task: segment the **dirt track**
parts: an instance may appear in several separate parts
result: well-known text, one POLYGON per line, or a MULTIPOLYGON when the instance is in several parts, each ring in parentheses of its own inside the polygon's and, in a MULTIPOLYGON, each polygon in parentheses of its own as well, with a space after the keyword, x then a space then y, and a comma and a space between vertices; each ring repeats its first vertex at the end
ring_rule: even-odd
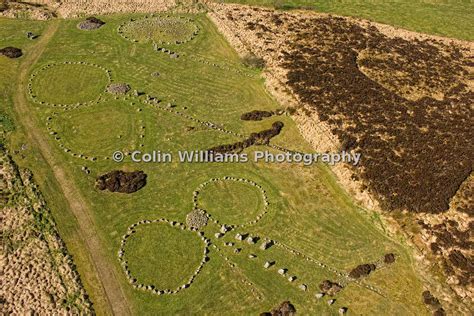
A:
POLYGON ((27 133, 27 137, 31 146, 37 146, 43 157, 53 172, 56 179, 69 205, 69 209, 77 220, 78 224, 78 232, 88 249, 90 260, 94 267, 94 273, 100 281, 107 298, 108 308, 115 315, 130 315, 131 311, 113 265, 105 256, 105 248, 100 239, 96 230, 91 211, 72 179, 69 173, 62 167, 60 162, 55 156, 44 134, 30 114, 30 111, 25 93, 25 88, 27 84, 29 70, 35 64, 42 54, 51 38, 52 38, 60 25, 60 20, 52 21, 36 44, 25 57, 19 68, 19 74, 17 82, 17 88, 14 97, 15 109, 18 115, 19 120, 24 127, 27 133))

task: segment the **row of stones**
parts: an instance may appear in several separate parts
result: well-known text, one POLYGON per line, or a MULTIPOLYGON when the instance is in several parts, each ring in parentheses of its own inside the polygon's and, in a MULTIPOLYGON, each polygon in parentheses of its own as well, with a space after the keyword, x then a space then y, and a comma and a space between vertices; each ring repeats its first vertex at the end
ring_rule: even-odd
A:
POLYGON ((192 116, 182 112, 175 109, 171 103, 166 104, 168 105, 163 105, 161 101, 155 97, 146 94, 146 100, 143 101, 144 103, 155 107, 161 110, 166 111, 173 114, 194 122, 203 126, 207 128, 216 130, 220 132, 235 136, 241 138, 245 137, 240 134, 223 128, 212 122, 208 121, 203 121, 192 116))
MULTIPOLYGON (((289 282, 293 282, 297 280, 297 276, 293 275, 289 275, 287 268, 282 267, 276 270, 278 274, 287 278, 289 282)), ((246 234, 237 233, 234 239, 241 241, 246 240, 250 244, 255 244, 255 237, 248 236, 248 238, 246 234)), ((265 250, 278 243, 270 239, 265 239, 260 246, 260 250, 265 250)), ((276 265, 276 262, 273 260, 266 260, 262 268, 269 269, 276 265)), ((306 292, 308 290, 308 286, 304 283, 298 285, 299 289, 306 292)), ((317 292, 314 298, 321 299, 325 294, 321 292, 317 292)), ((343 314, 347 312, 347 308, 342 306, 339 310, 339 314, 343 314)), ((249 259, 253 259, 258 258, 256 254, 251 253, 248 256, 249 259)), ((327 304, 330 305, 334 304, 336 300, 333 298, 327 301, 327 304)), ((227 246, 234 246, 234 242, 228 242, 224 244, 227 246)), ((235 253, 240 253, 240 248, 235 248, 234 254, 235 253)), ((224 256, 225 261, 229 261, 229 258, 224 256)))
POLYGON ((255 77, 254 75, 236 68, 221 64, 216 63, 208 60, 202 57, 196 56, 190 56, 190 58, 200 63, 214 67, 222 70, 229 71, 251 78, 255 77))
MULTIPOLYGON (((243 178, 237 178, 229 176, 226 176, 222 178, 213 178, 199 185, 199 186, 193 193, 193 209, 199 209, 198 201, 198 197, 200 193, 200 191, 210 184, 216 182, 225 181, 229 181, 240 182, 248 184, 257 188, 260 190, 264 205, 261 213, 257 215, 256 219, 253 220, 244 224, 238 225, 226 225, 231 228, 243 227, 256 224, 268 211, 269 204, 267 194, 265 190, 260 185, 253 181, 243 178)), ((218 220, 212 217, 212 215, 208 214, 209 219, 216 224, 220 224, 218 220)))
POLYGON ((153 44, 154 51, 159 52, 167 54, 171 57, 169 58, 178 58, 179 56, 179 54, 177 52, 169 50, 169 49, 162 47, 160 47, 155 41, 153 44))
POLYGON ((238 272, 239 271, 235 271, 237 268, 235 264, 230 261, 228 257, 222 254, 221 253, 221 249, 214 244, 212 246, 216 251, 216 252, 220 257, 224 259, 227 264, 229 265, 230 269, 236 273, 240 278, 242 283, 250 287, 253 295, 257 300, 263 300, 263 294, 259 291, 258 290, 254 283, 253 283, 246 278, 243 274, 238 272))
POLYGON ((296 256, 300 257, 307 261, 311 262, 335 274, 339 277, 338 283, 344 285, 350 282, 354 282, 361 286, 362 286, 382 296, 384 296, 380 290, 376 288, 371 285, 363 283, 361 281, 350 278, 348 273, 343 273, 329 266, 310 257, 284 244, 280 242, 275 242, 275 245, 280 247, 288 251, 292 254, 296 256))
POLYGON ((80 102, 72 104, 64 104, 52 103, 45 101, 39 100, 33 90, 33 83, 36 77, 38 77, 41 72, 50 68, 61 65, 82 65, 91 67, 95 67, 103 71, 106 75, 108 79, 109 84, 113 81, 111 71, 102 66, 97 64, 79 61, 80 62, 65 61, 61 63, 54 63, 48 64, 43 67, 32 73, 29 79, 28 86, 28 93, 31 100, 35 103, 55 107, 61 107, 65 108, 73 106, 78 107, 87 105, 91 105, 100 103, 102 99, 100 94, 97 99, 85 102, 80 102))
MULTIPOLYGON (((173 20, 173 19, 177 22, 181 20, 185 20, 185 22, 190 24, 194 26, 194 30, 191 36, 184 40, 177 40, 173 42, 158 41, 154 41, 155 43, 163 45, 165 44, 170 45, 174 44, 178 45, 186 43, 194 39, 198 35, 200 30, 198 26, 194 22, 193 20, 182 16, 175 17, 168 15, 162 16, 153 14, 149 16, 145 16, 142 20, 153 19, 163 18, 164 19, 173 20)), ((124 33, 124 28, 128 26, 129 24, 138 21, 133 18, 123 23, 118 27, 117 31, 120 36, 125 39, 129 41, 137 43, 139 40, 131 38, 124 33)))
POLYGON ((190 287, 199 273, 202 271, 203 265, 211 259, 208 257, 209 252, 210 240, 204 236, 204 232, 199 232, 193 229, 188 229, 185 224, 163 218, 154 220, 142 220, 129 226, 127 232, 122 236, 121 243, 118 253, 118 258, 130 284, 136 289, 148 291, 155 295, 176 294, 182 290, 190 287), (128 239, 136 232, 136 228, 141 225, 153 224, 156 223, 166 223, 173 227, 183 230, 183 231, 187 229, 196 233, 200 237, 204 244, 203 256, 198 267, 197 267, 188 281, 175 289, 159 289, 156 285, 150 284, 149 285, 138 283, 137 279, 133 277, 132 273, 129 269, 127 260, 125 258, 125 247, 128 239))

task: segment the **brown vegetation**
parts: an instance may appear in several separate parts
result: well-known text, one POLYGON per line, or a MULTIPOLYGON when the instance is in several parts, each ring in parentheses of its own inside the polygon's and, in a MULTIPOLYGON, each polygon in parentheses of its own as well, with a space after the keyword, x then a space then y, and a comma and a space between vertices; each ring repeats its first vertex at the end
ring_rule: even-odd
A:
POLYGON ((323 280, 319 285, 319 287, 321 291, 322 292, 332 296, 336 294, 342 290, 343 289, 342 285, 341 285, 336 282, 335 282, 328 280, 323 280))
POLYGON ((93 315, 94 311, 80 280, 71 257, 58 233, 54 221, 45 201, 33 180, 31 172, 27 170, 20 170, 4 151, 0 149, 0 189, 12 196, 8 203, 0 205, 0 230, 2 238, 2 248, 0 262, 0 315, 77 315, 82 314, 93 315))
POLYGON ((368 276, 371 272, 376 270, 376 265, 374 264, 363 264, 359 265, 350 271, 349 276, 350 277, 356 279, 363 277, 368 276))
POLYGON ((260 8, 244 8, 235 6, 215 6, 215 10, 221 19, 227 19, 227 28, 233 30, 241 40, 248 44, 257 56, 264 58, 274 71, 284 76, 283 80, 306 108, 316 112, 320 121, 329 125, 333 134, 337 136, 344 149, 361 152, 363 158, 355 173, 357 178, 363 179, 385 209, 394 210, 405 209, 416 212, 441 212, 448 209, 450 199, 471 172, 474 155, 474 146, 470 140, 474 138, 474 131, 469 118, 474 117, 473 94, 468 81, 468 67, 473 66, 468 57, 471 51, 458 45, 450 45, 434 40, 408 40, 401 37, 388 37, 369 23, 357 23, 350 19, 321 15, 283 13, 260 8))
POLYGON ((78 24, 78 28, 82 30, 93 30, 98 29, 104 25, 106 23, 101 20, 97 18, 93 17, 89 17, 84 21, 83 21, 78 24))
POLYGON ((271 111, 264 111, 259 110, 255 110, 241 114, 241 120, 250 121, 260 121, 264 119, 265 118, 271 117, 274 113, 271 111))
POLYGON ((96 187, 100 190, 109 190, 110 192, 129 193, 133 193, 143 188, 146 184, 147 175, 142 171, 127 172, 120 170, 115 170, 106 174, 99 176, 96 181, 96 187))
POLYGON ((296 315, 296 310, 294 306, 288 301, 284 301, 278 306, 271 310, 271 312, 266 312, 259 314, 262 316, 291 316, 296 315))

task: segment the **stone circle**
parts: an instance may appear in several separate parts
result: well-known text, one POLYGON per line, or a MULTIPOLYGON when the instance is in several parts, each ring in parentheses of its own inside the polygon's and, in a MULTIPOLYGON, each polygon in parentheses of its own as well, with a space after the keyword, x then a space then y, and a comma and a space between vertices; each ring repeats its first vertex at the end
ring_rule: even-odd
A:
MULTIPOLYGON (((268 211, 269 204, 266 192, 260 185, 253 181, 246 179, 242 178, 238 178, 227 176, 220 178, 214 178, 207 181, 201 184, 193 193, 193 204, 195 209, 200 209, 198 199, 200 192, 207 186, 212 183, 223 181, 227 181, 244 183, 252 186, 257 188, 261 193, 262 198, 263 202, 263 210, 259 213, 255 219, 243 224, 237 225, 233 225, 230 223, 221 223, 234 228, 237 227, 243 227, 256 224, 268 211)), ((207 213, 210 220, 216 224, 220 224, 219 220, 215 218, 211 214, 207 213)))
POLYGON ((33 86, 35 80, 40 77, 44 71, 51 69, 55 67, 66 65, 79 65, 89 67, 94 67, 103 71, 106 76, 109 85, 112 81, 111 71, 97 64, 85 62, 78 62, 66 61, 59 63, 53 63, 47 64, 32 73, 29 79, 27 88, 29 97, 34 103, 44 105, 55 107, 59 107, 66 108, 83 106, 90 105, 98 103, 102 100, 102 96, 100 92, 94 99, 87 101, 71 103, 64 104, 51 102, 48 102, 48 100, 40 100, 35 93, 33 86))
POLYGON ((155 295, 176 294, 182 290, 190 287, 196 277, 201 271, 205 263, 209 261, 208 255, 209 251, 210 241, 199 233, 186 227, 184 224, 162 218, 154 220, 141 220, 129 226, 127 232, 122 237, 119 250, 118 251, 118 258, 130 284, 136 289, 150 292, 155 295), (193 275, 189 278, 187 282, 179 286, 175 289, 160 289, 153 284, 141 284, 134 276, 129 269, 126 257, 125 247, 128 240, 131 236, 137 232, 136 228, 141 225, 153 224, 154 223, 165 223, 170 225, 175 228, 183 230, 187 229, 195 232, 204 243, 203 256, 198 267, 194 271, 193 275))

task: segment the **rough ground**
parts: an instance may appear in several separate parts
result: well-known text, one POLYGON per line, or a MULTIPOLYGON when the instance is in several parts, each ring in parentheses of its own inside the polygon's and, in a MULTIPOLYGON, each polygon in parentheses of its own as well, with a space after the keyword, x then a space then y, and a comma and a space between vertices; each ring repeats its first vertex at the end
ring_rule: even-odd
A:
POLYGON ((471 188, 467 183, 471 173, 474 149, 470 140, 474 138, 470 117, 474 117, 472 82, 469 77, 472 72, 473 43, 469 43, 417 34, 370 22, 313 13, 280 12, 267 9, 235 5, 215 4, 208 15, 242 56, 251 53, 266 60, 266 86, 283 105, 297 109, 295 118, 303 135, 317 151, 352 150, 363 153, 363 161, 357 170, 340 165, 333 169, 344 185, 368 207, 389 210, 416 212, 421 225, 407 229, 410 239, 418 240, 422 236, 423 242, 419 242, 426 259, 432 254, 437 255, 449 283, 448 292, 452 289, 466 302, 473 296, 473 276, 472 235, 467 227, 472 225, 472 214, 465 210, 473 209, 471 188), (454 196, 463 196, 458 208, 449 205, 454 196), (435 223, 435 218, 444 219, 447 223, 435 223))
POLYGON ((19 68, 19 72, 17 84, 17 90, 14 96, 15 109, 18 114, 20 121, 28 132, 26 136, 30 144, 35 144, 50 167, 68 203, 72 214, 76 217, 79 227, 78 233, 86 245, 95 271, 90 272, 96 274, 106 295, 110 310, 117 315, 127 315, 131 313, 129 306, 116 275, 117 272, 107 258, 104 257, 105 251, 96 231, 89 207, 84 200, 77 187, 63 168, 59 167, 59 164, 45 136, 29 114, 30 110, 25 93, 28 78, 27 76, 31 68, 41 56, 49 42, 59 27, 59 21, 53 21, 44 32, 31 51, 25 58, 19 68))
POLYGON ((24 15, 26 15, 33 19, 45 20, 55 16, 66 18, 70 18, 88 15, 94 15, 118 13, 149 13, 166 11, 175 6, 175 1, 171 0, 81 0, 32 0, 27 3, 16 4, 18 3, 9 3, 10 8, 0 13, 0 15, 8 17, 17 17, 20 11, 24 15))
POLYGON ((89 314, 93 313, 92 307, 83 288, 78 274, 75 270, 72 259, 58 234, 54 223, 43 198, 32 181, 31 174, 26 170, 19 171, 13 161, 1 149, 0 154, 0 190, 10 197, 0 211, 0 229, 2 237, 0 256, 0 297, 1 303, 0 310, 1 314, 27 314, 31 313, 40 314, 89 314))

